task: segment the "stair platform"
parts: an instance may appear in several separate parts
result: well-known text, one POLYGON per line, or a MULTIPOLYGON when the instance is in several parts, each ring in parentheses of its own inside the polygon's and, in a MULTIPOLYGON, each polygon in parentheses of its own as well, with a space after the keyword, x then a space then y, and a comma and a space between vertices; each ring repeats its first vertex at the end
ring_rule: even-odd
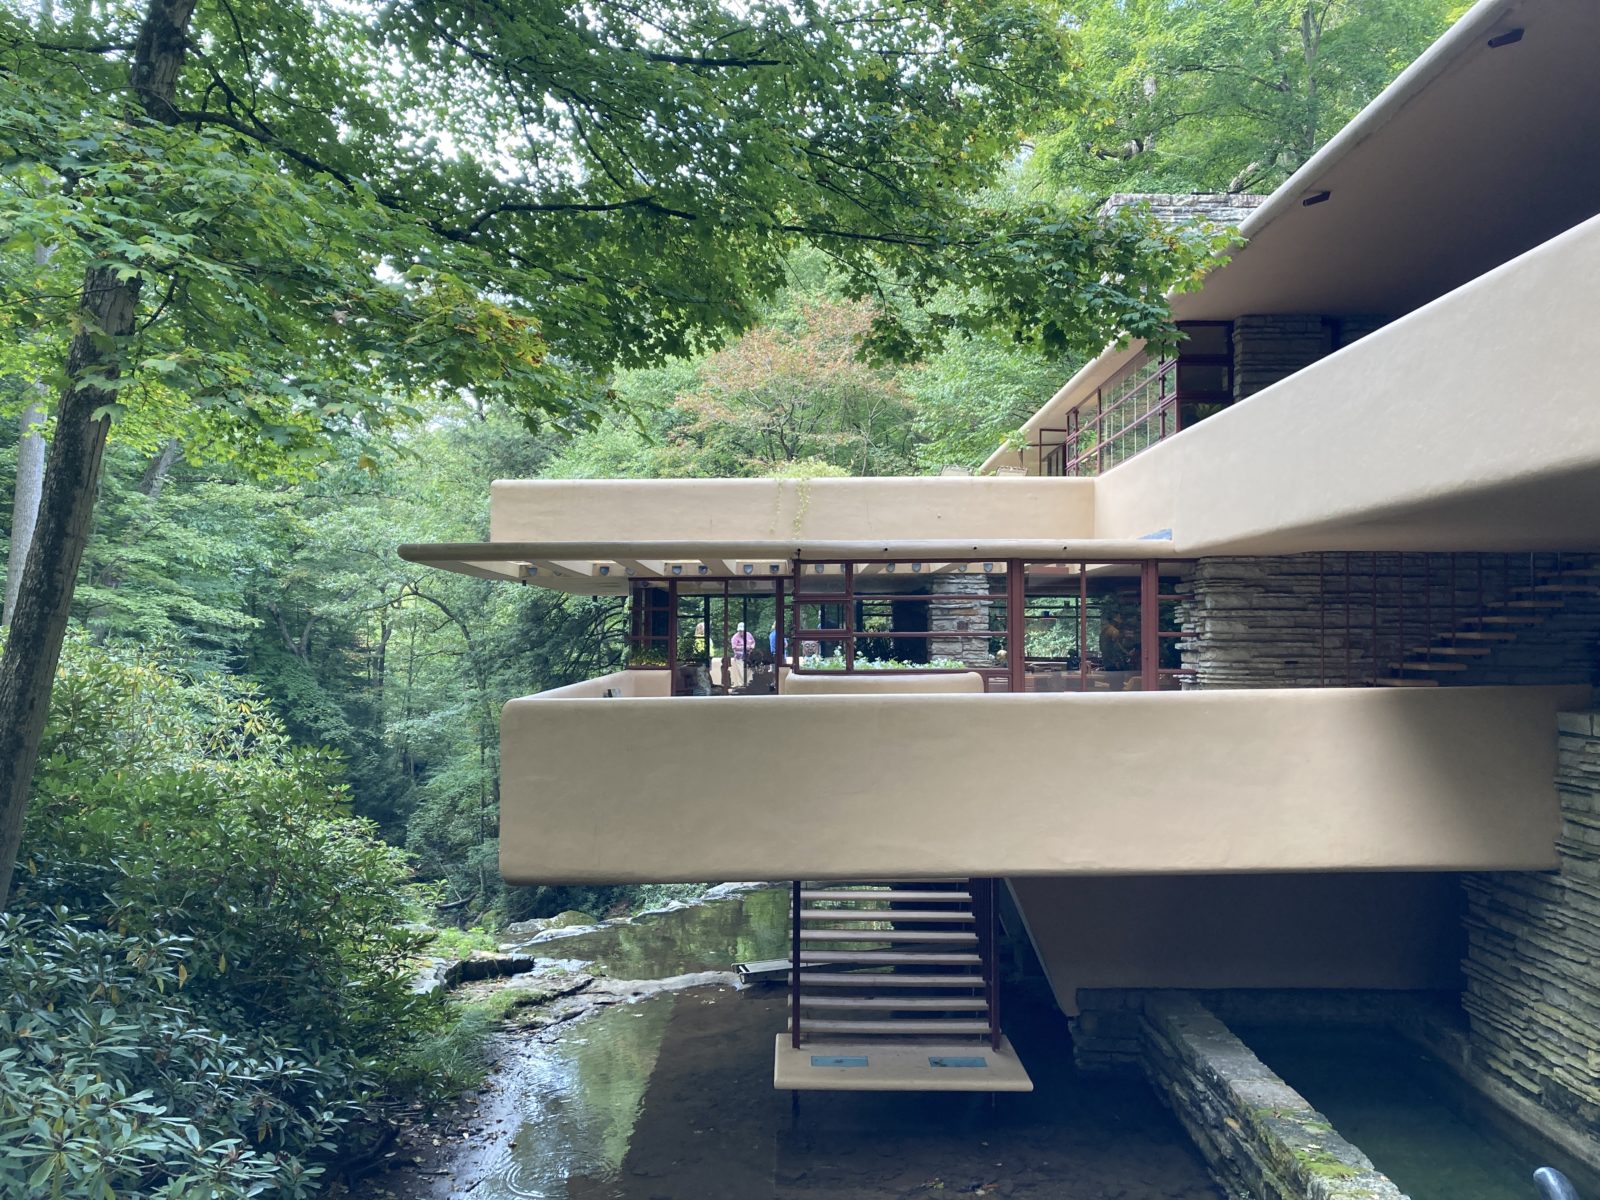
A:
POLYGON ((775 1038, 774 1087, 780 1090, 802 1091, 965 1092, 1032 1092, 1033 1084, 1007 1038, 1002 1037, 999 1050, 970 1043, 852 1041, 830 1041, 793 1048, 786 1033, 775 1038))

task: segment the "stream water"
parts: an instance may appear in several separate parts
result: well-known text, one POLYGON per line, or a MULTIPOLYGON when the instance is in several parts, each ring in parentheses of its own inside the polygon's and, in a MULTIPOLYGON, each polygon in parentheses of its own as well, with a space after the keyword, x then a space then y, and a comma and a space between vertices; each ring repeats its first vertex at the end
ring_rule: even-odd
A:
POLYGON ((970 1095, 807 1093, 796 1111, 771 1083, 773 1037, 783 1027, 785 995, 780 987, 733 988, 731 976, 691 976, 698 972, 726 972, 732 963, 785 956, 789 900, 784 890, 764 890, 525 947, 612 980, 641 981, 620 991, 632 998, 537 1034, 506 1035, 498 1045, 499 1062, 469 1128, 441 1149, 426 1170, 380 1176, 361 1194, 433 1200, 755 1200, 865 1200, 884 1197, 1002 1196, 1034 1200, 1214 1200, 1218 1196, 1189 1140, 1143 1082, 1081 1078, 1072 1070, 1065 1020, 1045 1003, 1013 1003, 1006 1027, 1036 1082, 1034 1093, 990 1098, 970 1095))
POLYGON ((1277 1073, 1329 1119, 1337 1130, 1371 1157, 1373 1164, 1414 1200, 1534 1200, 1532 1173, 1539 1166, 1552 1165, 1568 1174, 1581 1197, 1600 1197, 1600 1180, 1537 1135, 1490 1108, 1434 1058, 1393 1033, 1381 1029, 1267 1025, 1235 1027, 1235 1032, 1277 1073))

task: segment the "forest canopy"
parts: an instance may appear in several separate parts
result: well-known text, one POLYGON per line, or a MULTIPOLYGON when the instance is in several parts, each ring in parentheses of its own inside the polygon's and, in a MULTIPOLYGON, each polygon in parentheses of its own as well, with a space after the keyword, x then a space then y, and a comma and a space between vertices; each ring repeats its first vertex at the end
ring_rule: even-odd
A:
POLYGON ((617 603, 425 571, 395 556, 397 542, 481 540, 491 479, 926 473, 978 464, 1089 356, 1123 336, 1172 342, 1166 296, 1192 284, 1232 239, 1226 232, 1162 226, 1136 205, 1102 209, 1113 191, 1269 191, 1440 33, 1460 6, 1440 0, 647 0, 640 3, 0 0, 0 553, 8 563, 0 676, 0 1057, 0 1191, 310 1195, 328 1165, 368 1147, 397 1109, 460 1083, 429 1051, 448 1036, 449 1014, 414 998, 409 977, 434 925, 499 925, 568 908, 626 912, 638 889, 507 889, 497 877, 498 714, 505 700, 619 667, 626 619, 617 603), (58 1056, 47 1041, 74 1020, 94 1035, 58 1056), (147 1064, 127 1048, 160 1044, 170 1056, 147 1064))

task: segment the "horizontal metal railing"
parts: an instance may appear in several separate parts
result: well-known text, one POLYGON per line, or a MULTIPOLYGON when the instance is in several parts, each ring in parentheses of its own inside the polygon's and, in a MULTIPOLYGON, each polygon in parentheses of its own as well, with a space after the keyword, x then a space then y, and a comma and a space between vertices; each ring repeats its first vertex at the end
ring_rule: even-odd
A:
POLYGON ((1094 477, 1181 430, 1181 417, 1176 386, 1178 359, 1171 357, 1156 357, 1141 353, 1089 396, 1066 413, 1061 425, 1039 429, 1033 448, 1038 457, 1040 475, 1076 477, 1094 477))

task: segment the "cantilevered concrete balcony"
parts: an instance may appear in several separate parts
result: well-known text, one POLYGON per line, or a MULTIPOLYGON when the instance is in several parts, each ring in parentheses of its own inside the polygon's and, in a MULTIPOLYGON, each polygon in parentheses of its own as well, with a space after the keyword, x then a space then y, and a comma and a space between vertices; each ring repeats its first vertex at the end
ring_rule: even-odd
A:
POLYGON ((501 868, 509 882, 523 883, 970 876, 1089 876, 1272 872, 1534 870, 1554 867, 1559 810, 1554 785, 1557 712, 1587 701, 1587 688, 1321 689, 1072 695, 874 694, 667 698, 649 671, 625 673, 507 704, 502 721, 501 868))
POLYGON ((1585 550, 1600 547, 1600 405, 1595 404, 1593 363, 1600 352, 1593 281, 1600 277, 1600 217, 1593 218, 1139 455, 1095 480, 1095 536, 1116 540, 1164 529, 1182 555, 1276 554, 1331 550, 1585 550))
POLYGON ((886 478, 500 481, 491 486, 489 542, 400 546, 401 557, 432 566, 588 595, 626 595, 630 579, 701 575, 733 579, 787 574, 796 560, 961 560, 1082 557, 1087 550, 1133 558, 1165 553, 1165 547, 1135 542, 1119 547, 1094 539, 1094 481, 1003 475, 886 478))

